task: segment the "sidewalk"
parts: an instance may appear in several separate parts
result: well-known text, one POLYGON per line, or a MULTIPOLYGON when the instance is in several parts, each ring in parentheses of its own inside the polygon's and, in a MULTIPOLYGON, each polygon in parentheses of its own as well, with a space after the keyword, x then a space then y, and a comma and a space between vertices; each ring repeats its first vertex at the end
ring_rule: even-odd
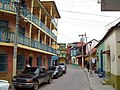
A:
POLYGON ((112 86, 108 85, 102 85, 100 81, 102 79, 98 77, 98 75, 93 72, 93 76, 91 78, 89 75, 89 73, 88 73, 86 68, 82 69, 85 71, 88 77, 88 78, 90 85, 91 90, 115 90, 112 86))

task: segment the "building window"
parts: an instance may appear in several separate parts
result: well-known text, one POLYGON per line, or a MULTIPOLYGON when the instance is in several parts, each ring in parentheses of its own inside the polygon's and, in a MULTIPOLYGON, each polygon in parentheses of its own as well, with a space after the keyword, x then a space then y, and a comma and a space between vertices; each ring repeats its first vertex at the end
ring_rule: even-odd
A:
POLYGON ((25 56, 23 55, 18 55, 17 58, 17 70, 21 70, 25 68, 25 56))
POLYGON ((7 55, 5 54, 0 54, 0 72, 4 72, 7 71, 7 65, 8 67, 7 59, 7 55))
POLYGON ((37 57, 37 66, 42 66, 42 56, 38 56, 40 57, 37 57))
POLYGON ((51 66, 51 57, 48 57, 48 66, 51 66))

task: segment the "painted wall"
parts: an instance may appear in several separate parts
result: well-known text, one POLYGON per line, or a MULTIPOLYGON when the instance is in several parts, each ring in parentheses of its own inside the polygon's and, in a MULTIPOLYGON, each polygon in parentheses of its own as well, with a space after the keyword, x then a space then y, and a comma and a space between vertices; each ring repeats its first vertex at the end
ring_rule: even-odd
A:
POLYGON ((5 52, 7 55, 7 60, 8 58, 7 63, 8 66, 7 67, 7 72, 0 72, 0 79, 9 80, 7 81, 11 82, 12 72, 12 67, 13 53, 13 49, 8 47, 2 47, 1 45, 0 49, 0 53, 5 52))
POLYGON ((116 61, 117 69, 116 67, 117 71, 117 75, 120 75, 120 28, 119 28, 115 31, 116 37, 116 61))
MULTIPOLYGON (((95 40, 90 41, 92 42, 91 47, 91 49, 95 47, 95 46, 99 43, 95 40)), ((90 45, 89 42, 86 46, 86 53, 87 55, 90 50, 90 45)))
POLYGON ((100 73, 101 71, 101 67, 102 67, 103 67, 103 71, 105 71, 105 58, 104 60, 105 57, 103 55, 102 60, 104 61, 101 62, 101 50, 104 50, 104 43, 101 43, 97 48, 97 54, 98 58, 97 67, 100 73), (103 62, 102 66, 101 65, 102 62, 103 62))
MULTIPOLYGON (((116 64, 117 64, 116 57, 116 40, 115 31, 113 31, 104 42, 105 44, 105 49, 103 50, 108 50, 108 47, 110 47, 110 54, 111 68, 111 73, 117 75, 117 71, 116 64)), ((105 59, 105 63, 106 61, 105 65, 105 71, 107 71, 107 60, 106 60, 107 58, 105 54, 104 53, 105 59)))

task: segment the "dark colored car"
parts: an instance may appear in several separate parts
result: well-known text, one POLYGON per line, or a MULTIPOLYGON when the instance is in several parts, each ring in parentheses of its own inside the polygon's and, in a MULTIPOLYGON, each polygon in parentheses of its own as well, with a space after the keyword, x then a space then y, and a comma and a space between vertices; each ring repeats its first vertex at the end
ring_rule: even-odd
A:
POLYGON ((35 90, 37 90, 39 85, 40 84, 44 82, 51 83, 52 79, 52 73, 51 75, 50 71, 46 70, 45 68, 37 67, 26 67, 22 73, 18 75, 13 77, 12 82, 13 86, 16 88, 31 88, 35 90))
POLYGON ((63 70, 64 75, 65 74, 67 69, 67 67, 66 63, 62 62, 60 62, 59 65, 63 70))
POLYGON ((58 77, 63 75, 63 71, 61 67, 59 66, 50 66, 49 69, 50 70, 54 71, 53 72, 53 78, 58 78, 58 77))

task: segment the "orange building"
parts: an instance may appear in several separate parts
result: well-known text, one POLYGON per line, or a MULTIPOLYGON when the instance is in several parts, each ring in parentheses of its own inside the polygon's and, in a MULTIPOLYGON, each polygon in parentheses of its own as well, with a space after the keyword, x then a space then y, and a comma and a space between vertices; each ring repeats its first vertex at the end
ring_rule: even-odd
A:
POLYGON ((15 34, 17 30, 16 26, 16 8, 15 4, 17 3, 12 2, 10 2, 15 0, 0 0, 0 79, 4 79, 9 81, 10 83, 11 81, 12 76, 18 73, 22 70, 23 70, 27 63, 28 64, 31 66, 46 66, 46 69, 50 64, 51 66, 51 57, 54 55, 56 55, 56 51, 55 48, 52 48, 53 42, 57 42, 57 36, 55 32, 57 32, 57 24, 56 20, 61 18, 60 17, 60 16, 55 3, 54 1, 50 1, 30 0, 19 0, 22 1, 18 4, 20 5, 19 10, 19 26, 17 34, 18 34, 17 41, 17 57, 16 61, 13 60, 14 52, 15 39, 15 34))

